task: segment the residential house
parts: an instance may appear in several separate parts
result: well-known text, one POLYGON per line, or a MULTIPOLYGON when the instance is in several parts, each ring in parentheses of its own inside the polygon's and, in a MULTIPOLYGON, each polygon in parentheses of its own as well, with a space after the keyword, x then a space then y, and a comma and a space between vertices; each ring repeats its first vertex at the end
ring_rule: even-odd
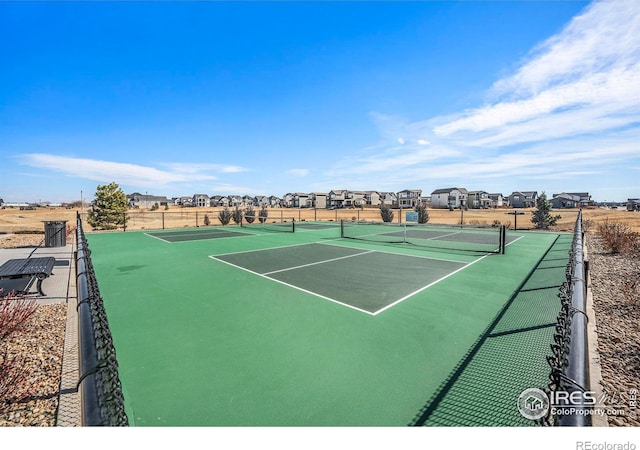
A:
POLYGON ((328 194, 326 193, 312 193, 310 194, 311 206, 314 208, 319 209, 323 209, 327 208, 327 198, 328 194))
POLYGON ((348 191, 344 190, 333 190, 328 193, 327 206, 330 208, 343 208, 345 203, 346 197, 348 191))
POLYGON ((366 203, 365 195, 366 195, 364 191, 346 191, 344 206, 348 208, 358 207, 363 207, 366 203))
POLYGON ((310 194, 302 193, 294 193, 293 196, 293 207, 296 208, 306 208, 311 207, 312 202, 310 194))
POLYGON ((268 197, 269 205, 269 206, 274 207, 278 207, 282 206, 283 202, 284 201, 280 198, 272 195, 268 197))
POLYGON ((397 193, 397 200, 399 208, 414 208, 420 203, 420 199, 422 195, 422 190, 416 189, 412 190, 404 190, 397 193))
POLYGON ((488 193, 490 200, 491 198, 491 207, 494 208, 500 208, 504 206, 504 198, 502 194, 500 193, 490 193, 489 195, 488 193))
POLYGON ((193 197, 182 196, 177 199, 177 203, 175 203, 179 206, 185 207, 189 207, 193 206, 193 197))
POLYGON ((381 192, 380 195, 380 205, 383 206, 381 205, 392 207, 396 207, 398 203, 397 194, 393 192, 381 192))
POLYGON ((562 193, 560 194, 554 194, 551 200, 552 207, 555 209, 570 208, 576 208, 580 207, 580 196, 568 193, 562 193))
POLYGON ((292 208, 294 203, 295 193, 288 193, 283 196, 282 203, 282 207, 291 208, 292 208))
POLYGON ((579 208, 584 207, 593 206, 594 202, 592 201, 591 197, 587 192, 567 193, 564 192, 560 194, 553 194, 553 198, 551 200, 554 208, 579 208), (557 197, 558 199, 555 203, 554 201, 557 197))
POLYGON ((368 207, 379 207, 381 204, 381 194, 377 191, 365 191, 365 205, 368 207))
POLYGON ((130 208, 150 208, 156 206, 166 206, 171 202, 168 198, 164 196, 158 196, 136 193, 134 193, 127 196, 128 202, 130 208))
POLYGON ((537 191, 514 191, 508 198, 510 206, 514 208, 530 208, 535 206, 538 196, 537 191))
POLYGON ((228 196, 229 201, 229 205, 228 206, 233 208, 238 207, 242 207, 243 205, 243 199, 241 196, 237 195, 232 195, 228 196))
POLYGON ((210 205, 210 197, 206 194, 194 194, 193 198, 192 199, 192 205, 196 207, 209 207, 210 205))
POLYGON ((454 188, 437 189, 431 193, 431 203, 432 207, 457 208, 466 203, 468 196, 468 191, 464 188, 452 187, 454 188))
POLYGON ((219 195, 213 195, 211 196, 210 197, 210 206, 212 207, 216 207, 225 206, 223 200, 226 197, 219 195))
POLYGON ((253 197, 253 203, 256 207, 260 208, 269 206, 269 200, 267 196, 260 195, 253 197))
POLYGON ((485 191, 469 191, 468 196, 468 200, 467 207, 475 209, 487 209, 492 207, 492 200, 489 193, 485 191))
POLYGON ((242 202, 243 206, 247 207, 248 206, 254 206, 254 198, 253 196, 245 195, 243 196, 242 197, 242 202))

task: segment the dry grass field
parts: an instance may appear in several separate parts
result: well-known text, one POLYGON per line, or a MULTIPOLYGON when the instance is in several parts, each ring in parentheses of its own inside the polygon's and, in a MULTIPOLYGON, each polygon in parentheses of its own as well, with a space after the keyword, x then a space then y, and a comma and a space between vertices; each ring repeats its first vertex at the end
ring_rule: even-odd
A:
MULTIPOLYGON (((210 225, 219 225, 218 214, 221 208, 185 208, 173 207, 166 211, 154 211, 130 210, 127 229, 132 230, 192 227, 205 225, 205 216, 209 218, 210 225)), ((513 229, 516 224, 518 229, 529 229, 533 227, 530 220, 533 209, 518 209, 517 219, 513 216, 514 209, 472 210, 462 211, 458 210, 434 209, 429 208, 430 223, 447 224, 485 224, 502 223, 513 229)), ((41 208, 34 210, 22 210, 8 208, 0 210, 0 234, 17 233, 44 233, 44 221, 68 221, 68 227, 75 227, 76 210, 60 208, 41 208)), ((313 220, 333 221, 348 220, 381 220, 378 208, 327 210, 270 208, 268 221, 313 220)), ((583 219, 594 226, 606 220, 620 222, 628 226, 632 231, 640 232, 640 213, 600 208, 583 209, 583 219)), ((555 210, 553 214, 560 214, 561 218, 553 231, 572 231, 578 209, 567 209, 555 210)), ((394 210, 394 223, 404 216, 406 211, 394 210)), ((90 231, 91 227, 84 221, 85 231, 90 231)))

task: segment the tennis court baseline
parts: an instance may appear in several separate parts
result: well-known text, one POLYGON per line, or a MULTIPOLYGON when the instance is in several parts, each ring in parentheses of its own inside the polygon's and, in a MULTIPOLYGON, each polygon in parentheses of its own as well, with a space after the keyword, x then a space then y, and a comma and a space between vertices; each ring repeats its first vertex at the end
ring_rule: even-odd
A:
POLYGON ((224 254, 210 256, 210 258, 338 304, 376 316, 383 311, 463 269, 474 262, 468 263, 411 255, 391 253, 374 250, 319 243, 309 243, 276 248, 224 254))

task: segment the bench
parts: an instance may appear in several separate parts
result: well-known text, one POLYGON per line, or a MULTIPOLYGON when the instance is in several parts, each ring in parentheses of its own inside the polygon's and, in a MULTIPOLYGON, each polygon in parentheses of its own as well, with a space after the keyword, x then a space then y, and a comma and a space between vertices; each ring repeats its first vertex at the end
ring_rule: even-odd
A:
POLYGON ((55 257, 43 257, 41 258, 11 259, 0 266, 0 280, 5 279, 14 279, 27 278, 32 281, 35 277, 37 280, 37 287, 38 293, 42 296, 46 296, 42 290, 42 281, 51 275, 55 262, 55 257))

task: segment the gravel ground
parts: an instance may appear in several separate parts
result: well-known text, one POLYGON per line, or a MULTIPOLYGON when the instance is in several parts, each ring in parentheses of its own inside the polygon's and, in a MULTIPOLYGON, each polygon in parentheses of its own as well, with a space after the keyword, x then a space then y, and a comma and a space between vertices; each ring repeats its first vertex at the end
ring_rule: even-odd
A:
MULTIPOLYGON (((2 405, 0 405, 0 426, 55 426, 60 384, 67 307, 66 303, 49 305, 39 305, 34 314, 22 330, 16 332, 0 343, 0 359, 7 357, 21 362, 21 366, 30 373, 25 392, 30 396, 25 401, 12 404, 2 410, 2 405)), ((0 238, 0 248, 10 248, 41 245, 44 234, 15 234, 0 238)))
POLYGON ((32 246, 38 246, 42 244, 44 240, 44 233, 35 233, 33 234, 12 234, 2 235, 0 238, 0 248, 14 248, 32 246))
POLYGON ((602 371, 602 386, 612 413, 607 415, 609 426, 640 426, 640 410, 637 399, 640 389, 640 262, 637 257, 614 255, 606 253, 599 237, 593 233, 587 233, 588 254, 595 314, 598 333, 598 348, 602 371), (613 414, 613 410, 623 412, 618 415, 613 414))

